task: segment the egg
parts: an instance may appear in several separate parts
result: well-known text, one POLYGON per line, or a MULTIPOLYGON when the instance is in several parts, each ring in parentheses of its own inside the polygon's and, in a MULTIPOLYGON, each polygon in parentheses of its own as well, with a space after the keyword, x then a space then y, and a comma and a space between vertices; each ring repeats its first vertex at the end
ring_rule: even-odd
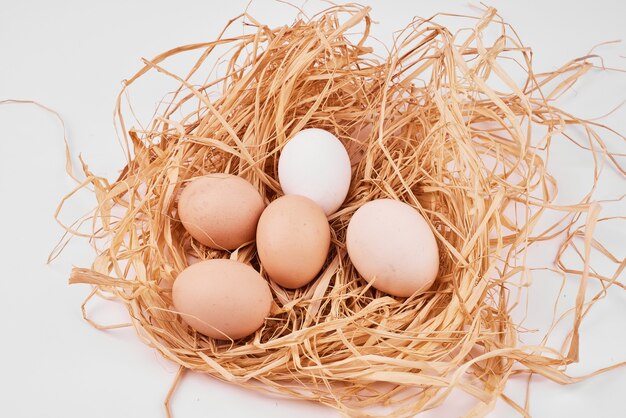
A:
POLYGON ((394 296, 407 297, 425 292, 435 281, 439 268, 439 255, 436 239, 429 225, 416 209, 400 201, 389 199, 380 199, 367 202, 356 211, 349 222, 346 234, 347 251, 352 263, 360 275, 376 289, 394 296))
POLYGON ((195 178, 183 190, 178 201, 178 212, 181 222, 192 237, 209 248, 232 250, 254 239, 258 220, 265 207, 262 197, 254 186, 240 177, 228 174, 218 173, 195 178))
POLYGON ((321 129, 310 128, 302 130, 293 136, 283 148, 279 158, 278 169, 279 181, 283 192, 287 195, 300 195, 308 197, 319 205, 327 216, 337 211, 346 198, 349 189, 351 178, 351 165, 347 151, 339 139, 329 132, 321 129))
POLYGON ((326 216, 321 208, 309 198, 297 195, 287 195, 277 199, 269 204, 261 216, 257 230, 256 241, 259 258, 264 269, 274 282, 286 288, 293 289, 301 287, 314 279, 324 265, 330 246, 330 227, 326 216))
POLYGON ((250 266, 234 260, 224 259, 213 259, 199 262, 184 269, 175 279, 172 289, 173 306, 181 316, 184 322, 197 331, 207 336, 217 339, 237 339, 245 337, 253 333, 262 326, 270 311, 272 300, 272 295, 267 281, 255 270, 250 266))

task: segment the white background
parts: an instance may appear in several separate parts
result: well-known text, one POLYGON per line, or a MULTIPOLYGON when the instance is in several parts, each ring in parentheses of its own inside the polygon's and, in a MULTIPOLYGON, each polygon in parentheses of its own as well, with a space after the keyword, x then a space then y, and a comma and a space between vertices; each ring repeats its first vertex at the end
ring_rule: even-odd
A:
MULTIPOLYGON (((89 290, 86 286, 68 287, 67 278, 72 265, 89 266, 92 257, 87 242, 75 240, 55 263, 46 266, 46 257, 62 233, 51 217, 61 197, 73 187, 65 173, 61 126, 52 116, 32 106, 2 105, 0 115, 0 417, 164 417, 162 403, 177 368, 138 341, 131 329, 103 332, 95 330, 81 319, 80 305, 89 290)), ((114 100, 123 80, 140 68, 140 57, 149 58, 174 46, 213 39, 228 19, 242 12, 247 1, 60 1, 56 2, 0 0, 0 99, 34 99, 57 110, 66 121, 74 158, 80 151, 94 172, 113 178, 123 163, 112 122, 114 100)), ((591 47, 603 41, 626 39, 625 4, 622 0, 596 0, 591 2, 545 1, 491 1, 505 19, 513 24, 526 44, 533 48, 536 69, 552 70, 567 60, 586 54, 591 47)), ((204 376, 188 374, 172 402, 176 417, 240 416, 269 417, 298 417, 337 416, 335 411, 309 403, 271 398, 216 381, 204 376)), ((624 396, 626 388, 626 370, 619 369, 573 386, 562 386, 536 378, 531 390, 531 413, 538 417, 625 417, 624 396)), ((582 374, 626 359, 625 294, 616 289, 589 316, 581 328, 581 363, 570 368, 573 375, 582 374)), ((594 72, 561 101, 565 108, 583 117, 598 117, 612 110, 626 98, 626 75, 594 72)), ((413 15, 428 16, 437 11, 478 14, 464 2, 418 1, 363 1, 373 6, 374 35, 388 44, 391 32, 404 26, 413 15)), ((562 200, 571 202, 589 176, 580 174, 590 160, 573 152, 557 155, 559 164, 552 167, 561 183, 562 200)), ((274 2, 256 1, 249 10, 257 19, 272 26, 290 23, 295 15, 293 8, 274 2)), ((98 301, 91 306, 91 315, 103 322, 125 321, 124 310, 98 301)), ((603 46, 597 50, 609 65, 625 67, 625 44, 603 46)), ((601 197, 615 197, 626 192, 624 181, 608 168, 601 197)), ((624 257, 625 226, 605 230, 605 237, 624 257)), ((82 195, 63 216, 68 221, 85 212, 94 202, 82 195)), ((427 416, 455 416, 468 405, 467 400, 457 396, 447 412, 433 412, 427 416)), ((152 97, 133 96, 134 102, 150 110, 165 92, 157 90, 152 97)), ((623 109, 603 120, 620 131, 626 132, 623 109)), ((522 399, 523 381, 512 381, 509 388, 514 399, 522 399)), ((512 410, 500 402, 492 416, 513 416, 512 410)), ((624 203, 606 208, 607 213, 626 214, 624 203)), ((322 3, 310 2, 306 10, 317 10, 322 3)), ((534 311, 541 318, 546 305, 534 311)), ((572 302, 574 293, 562 296, 572 302)))

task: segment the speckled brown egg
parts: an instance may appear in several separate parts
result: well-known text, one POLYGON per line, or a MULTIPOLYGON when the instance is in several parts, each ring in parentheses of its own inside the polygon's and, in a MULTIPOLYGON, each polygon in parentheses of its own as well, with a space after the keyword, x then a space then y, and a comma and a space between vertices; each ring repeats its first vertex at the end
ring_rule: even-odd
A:
POLYGON ((272 295, 267 281, 249 265, 234 260, 224 259, 214 259, 199 262, 188 267, 177 276, 172 288, 172 295, 174 307, 186 323, 198 332, 210 337, 223 340, 243 338, 253 333, 262 326, 270 311, 272 300, 272 295))
POLYGON ((257 250, 263 267, 273 281, 286 288, 293 289, 302 287, 316 277, 325 262, 330 246, 330 227, 323 209, 310 199, 306 197, 295 195, 288 195, 279 198, 269 204, 261 216, 257 230, 257 250))
POLYGON ((215 249, 233 250, 254 239, 258 220, 265 207, 262 197, 254 186, 240 177, 228 174, 219 173, 199 177, 193 180, 183 189, 178 204, 178 210, 179 216, 185 228, 193 238, 208 247, 215 249))

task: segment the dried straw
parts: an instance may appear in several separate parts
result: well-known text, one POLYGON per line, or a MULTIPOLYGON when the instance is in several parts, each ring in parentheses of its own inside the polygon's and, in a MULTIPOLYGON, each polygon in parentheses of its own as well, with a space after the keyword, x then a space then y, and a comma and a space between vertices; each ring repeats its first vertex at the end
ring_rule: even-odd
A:
MULTIPOLYGON (((368 46, 370 25, 369 8, 350 4, 330 8, 312 18, 271 29, 245 14, 230 22, 217 41, 174 48, 148 61, 138 73, 124 83, 116 111, 129 161, 116 181, 110 182, 82 166, 87 178, 69 197, 82 188, 90 188, 99 202, 94 213, 71 226, 51 258, 64 247, 70 235, 84 236, 102 244, 90 269, 74 268, 69 282, 92 284, 94 294, 124 302, 140 339, 180 366, 174 387, 186 368, 243 386, 323 403, 349 416, 409 416, 440 405, 455 387, 468 393, 478 400, 467 416, 481 416, 490 411, 500 396, 524 416, 529 412, 502 393, 508 378, 521 374, 539 374, 560 384, 581 380, 565 374, 565 367, 578 359, 580 321, 609 286, 624 286, 616 281, 626 264, 606 251, 591 235, 600 209, 590 193, 573 205, 555 205, 557 184, 546 168, 552 138, 566 139, 568 126, 579 126, 598 165, 608 162, 624 176, 624 169, 607 149, 599 133, 609 129, 591 121, 581 120, 554 106, 553 101, 593 67, 590 56, 577 59, 552 72, 537 74, 532 71, 532 54, 491 7, 479 18, 463 17, 474 25, 455 34, 432 19, 416 19, 397 36, 388 57, 376 57, 368 46), (254 336, 240 341, 218 342, 191 331, 172 310, 170 285, 191 260, 228 257, 244 261, 261 270, 253 242, 232 253, 209 250, 192 241, 176 216, 177 196, 187 180, 211 172, 235 173, 255 184, 268 203, 281 193, 277 178, 277 155, 290 136, 305 127, 319 127, 335 133, 347 146, 353 162, 353 183, 343 208, 331 217, 332 243, 328 261, 317 279, 305 288, 289 292, 271 282, 274 298, 271 316, 254 336), (346 226, 353 212, 368 200, 387 196, 413 205, 430 221, 440 244, 441 274, 431 291, 412 299, 393 298, 372 289, 357 274, 347 256, 344 243, 346 226), (572 332, 564 349, 519 344, 517 326, 510 317, 516 289, 529 285, 531 273, 523 254, 543 240, 562 243, 554 270, 580 278, 572 332), (144 129, 127 129, 120 107, 127 88, 151 70, 165 75, 180 84, 169 105, 144 129), (225 75, 201 86, 190 81, 206 60, 222 46, 229 46, 225 75), (201 53, 197 63, 184 78, 167 71, 161 64, 171 57, 190 50, 201 53), (614 276, 605 277, 591 269, 588 261, 592 247, 605 253, 617 265, 614 276), (578 250, 585 268, 568 268, 559 259, 567 248, 578 250), (537 233, 536 228, 545 210, 562 211, 562 219, 537 233), (244 19, 251 34, 227 38, 226 28, 244 19), (592 298, 584 298, 589 280, 599 280, 604 290, 592 298), (512 61, 524 72, 524 81, 517 83, 505 68, 512 61), (77 226, 91 221, 92 231, 85 233, 77 226), (489 84, 496 77, 504 87, 499 91, 489 84), (487 42, 487 31, 499 31, 493 42, 487 42), (217 99, 209 95, 218 88, 222 91, 217 99)), ((129 325, 102 326, 90 320, 83 304, 84 318, 100 329, 129 325)))

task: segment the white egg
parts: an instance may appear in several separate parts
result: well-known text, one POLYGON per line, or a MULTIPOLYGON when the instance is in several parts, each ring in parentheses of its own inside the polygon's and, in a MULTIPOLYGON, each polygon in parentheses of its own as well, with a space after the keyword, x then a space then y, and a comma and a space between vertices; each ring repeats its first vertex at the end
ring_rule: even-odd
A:
POLYGON ((279 179, 283 192, 288 195, 299 195, 307 197, 317 203, 324 211, 327 216, 337 211, 346 198, 351 180, 351 166, 348 154, 345 148, 336 136, 325 130, 310 127, 299 132, 292 137, 284 147, 279 158, 278 171, 279 179))

